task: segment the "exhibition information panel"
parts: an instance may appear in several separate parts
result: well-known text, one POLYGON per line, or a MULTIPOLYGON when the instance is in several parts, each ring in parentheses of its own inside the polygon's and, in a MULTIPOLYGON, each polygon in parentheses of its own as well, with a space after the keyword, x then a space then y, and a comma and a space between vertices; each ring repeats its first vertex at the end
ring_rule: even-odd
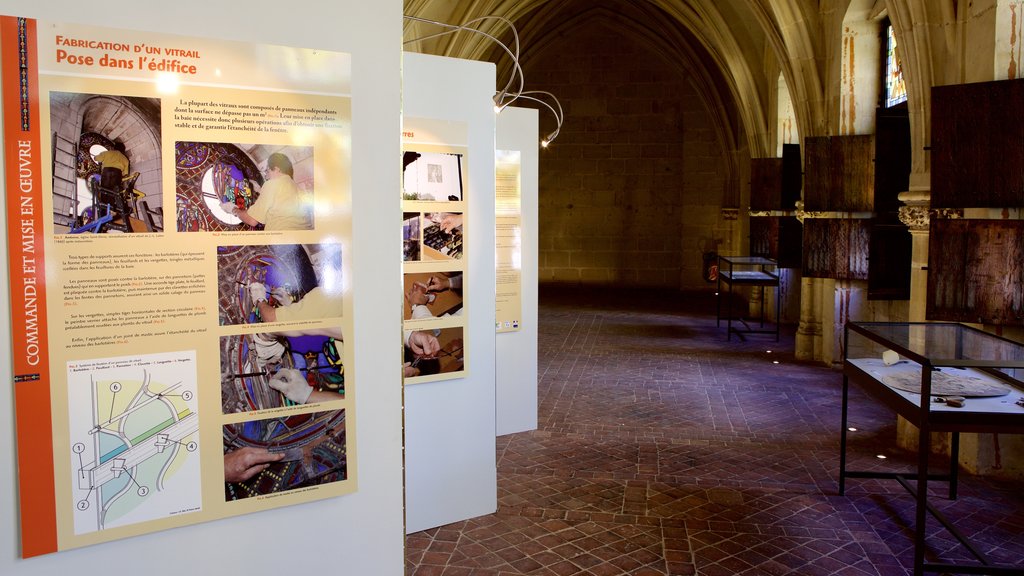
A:
POLYGON ((9 272, 11 279, 12 338, 23 556, 33 556, 194 523, 350 493, 356 489, 354 386, 351 376, 351 252, 351 62, 348 54, 58 23, 0 16, 9 272))

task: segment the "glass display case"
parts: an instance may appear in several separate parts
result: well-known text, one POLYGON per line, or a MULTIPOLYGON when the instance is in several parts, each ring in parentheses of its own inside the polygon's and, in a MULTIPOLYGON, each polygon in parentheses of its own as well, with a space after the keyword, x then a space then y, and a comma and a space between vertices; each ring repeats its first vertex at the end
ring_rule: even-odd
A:
POLYGON ((718 300, 716 310, 717 327, 721 325, 722 317, 722 297, 727 299, 727 308, 725 317, 727 324, 727 340, 731 339, 732 334, 761 333, 774 334, 777 342, 779 338, 779 325, 780 303, 779 277, 776 260, 758 256, 719 256, 718 269, 718 300), (734 316, 733 305, 733 286, 747 286, 760 289, 761 303, 761 311, 758 328, 751 328, 747 323, 744 315, 734 316), (770 286, 775 294, 775 321, 773 329, 765 329, 765 290, 770 286), (743 327, 733 326, 734 321, 739 322, 743 327), (723 292, 723 285, 727 286, 727 291, 723 292))
POLYGON ((1024 433, 1024 345, 962 324, 952 323, 869 323, 849 322, 845 326, 839 491, 843 495, 847 478, 882 478, 898 480, 916 499, 914 575, 930 572, 1004 574, 1021 574, 1024 566, 994 566, 944 516, 928 505, 928 481, 933 480, 949 482, 949 498, 955 499, 959 454, 959 433, 964 432, 1024 433), (851 382, 913 424, 918 430, 918 469, 904 472, 847 471, 847 447, 849 388, 851 382), (929 513, 967 547, 978 562, 973 564, 928 563, 924 559, 926 524, 929 513), (929 469, 931 432, 950 432, 950 460, 948 473, 932 473, 929 469))

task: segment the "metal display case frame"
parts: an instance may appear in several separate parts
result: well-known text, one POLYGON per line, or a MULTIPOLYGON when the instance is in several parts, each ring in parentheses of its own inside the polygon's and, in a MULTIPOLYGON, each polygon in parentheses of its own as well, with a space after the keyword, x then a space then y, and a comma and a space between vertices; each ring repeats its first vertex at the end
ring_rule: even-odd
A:
POLYGON ((740 336, 751 333, 774 334, 775 341, 779 341, 780 327, 780 282, 776 260, 758 256, 720 256, 718 264, 717 289, 716 326, 721 326, 722 315, 721 302, 723 297, 727 298, 727 340, 731 340, 732 333, 740 336), (734 317, 733 308, 733 286, 748 286, 761 289, 761 307, 759 328, 751 328, 743 317, 734 317), (765 290, 768 286, 773 288, 775 295, 775 321, 773 329, 765 329, 765 290), (743 324, 743 328, 733 326, 734 320, 743 324), (723 284, 728 286, 727 297, 722 289, 723 284))
POLYGON ((1024 433, 1024 406, 1019 404, 1024 392, 1024 345, 959 323, 916 323, 848 322, 845 327, 839 486, 839 494, 844 496, 847 478, 895 479, 916 499, 914 530, 914 576, 930 572, 973 574, 1023 574, 1024 566, 995 565, 947 518, 928 502, 928 481, 948 481, 949 499, 957 499, 960 433, 1024 433), (903 472, 853 471, 847 469, 847 447, 849 387, 851 381, 873 399, 887 406, 918 428, 917 469, 903 472), (924 557, 926 525, 929 514, 941 523, 978 561, 971 563, 927 562, 924 557), (940 400, 932 394, 936 372, 944 372, 948 378, 965 378, 982 383, 1010 388, 1009 394, 997 396, 967 397, 958 408, 959 399, 940 400), (951 433, 949 471, 933 474, 929 469, 932 431, 951 433), (908 370, 917 371, 920 379, 920 393, 909 391, 894 378, 900 374, 907 380, 908 370))

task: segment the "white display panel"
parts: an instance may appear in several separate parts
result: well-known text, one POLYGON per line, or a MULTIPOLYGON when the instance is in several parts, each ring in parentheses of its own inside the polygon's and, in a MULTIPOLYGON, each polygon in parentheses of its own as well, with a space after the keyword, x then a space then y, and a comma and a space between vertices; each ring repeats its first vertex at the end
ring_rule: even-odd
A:
POLYGON ((497 435, 533 430, 537 428, 538 263, 538 167, 539 135, 537 110, 524 108, 506 107, 497 118, 496 146, 499 151, 519 151, 521 171, 520 176, 521 220, 520 273, 520 317, 518 330, 500 333, 496 337, 495 371, 496 377, 497 435))
MULTIPOLYGON (((368 4, 347 0, 329 4, 301 0, 283 11, 278 4, 256 3, 245 7, 187 0, 170 5, 148 5, 118 10, 59 0, 43 3, 15 0, 4 5, 5 14, 146 31, 331 50, 352 54, 352 104, 360 110, 352 123, 353 244, 361 248, 353 258, 353 296, 361 309, 353 327, 358 339, 353 368, 375 384, 358 397, 358 411, 366 417, 358 422, 358 451, 374 456, 360 463, 360 490, 348 496, 217 521, 44 556, 27 561, 19 560, 13 427, 10 410, 0 411, 0 446, 6 456, 0 474, 0 517, 0 573, 16 576, 63 573, 89 573, 114 565, 120 571, 162 575, 197 569, 201 572, 258 574, 335 569, 354 574, 401 574, 403 570, 401 408, 400 374, 393 369, 396 360, 378 351, 392 349, 399 315, 393 304, 399 297, 400 267, 384 265, 398 249, 397 237, 387 231, 399 204, 396 198, 360 191, 399 187, 393 159, 399 148, 400 112, 400 46, 392 39, 400 36, 401 4, 394 0, 368 4), (309 534, 329 534, 332 543, 328 554, 311 543, 309 534), (261 544, 270 541, 275 551, 267 554, 261 544), (392 62, 391 71, 380 62, 392 62)), ((10 349, 0 356, 5 372, 11 373, 10 349)), ((6 315, 0 328, 10 335, 11 327, 6 315)), ((0 385, 10 399, 10 382, 0 385)), ((6 285, 0 297, 8 298, 6 285)))
MULTIPOLYGON (((468 283, 464 293, 466 309, 471 310, 465 330, 472 343, 472 354, 466 356, 466 377, 418 384, 405 387, 406 489, 406 530, 410 533, 493 512, 497 506, 495 435, 494 232, 494 174, 495 118, 492 99, 495 88, 495 69, 493 64, 408 53, 403 58, 403 117, 466 124, 466 142, 421 142, 467 148, 470 200, 464 222, 473 229, 465 261, 468 283)), ((396 207, 389 229, 398 240, 403 213, 396 207)), ((406 144, 429 136, 413 134, 406 137, 406 144)), ((396 286, 401 287, 401 279, 395 279, 396 286)), ((399 262, 397 248, 393 260, 399 262)))

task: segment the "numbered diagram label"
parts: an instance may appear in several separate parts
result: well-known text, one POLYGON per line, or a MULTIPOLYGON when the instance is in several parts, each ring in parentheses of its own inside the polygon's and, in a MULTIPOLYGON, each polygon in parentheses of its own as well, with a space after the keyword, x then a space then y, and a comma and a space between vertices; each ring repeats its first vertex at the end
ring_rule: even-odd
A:
POLYGON ((201 510, 196 361, 194 350, 69 362, 67 368, 72 498, 75 534, 80 534, 159 519, 201 510))

